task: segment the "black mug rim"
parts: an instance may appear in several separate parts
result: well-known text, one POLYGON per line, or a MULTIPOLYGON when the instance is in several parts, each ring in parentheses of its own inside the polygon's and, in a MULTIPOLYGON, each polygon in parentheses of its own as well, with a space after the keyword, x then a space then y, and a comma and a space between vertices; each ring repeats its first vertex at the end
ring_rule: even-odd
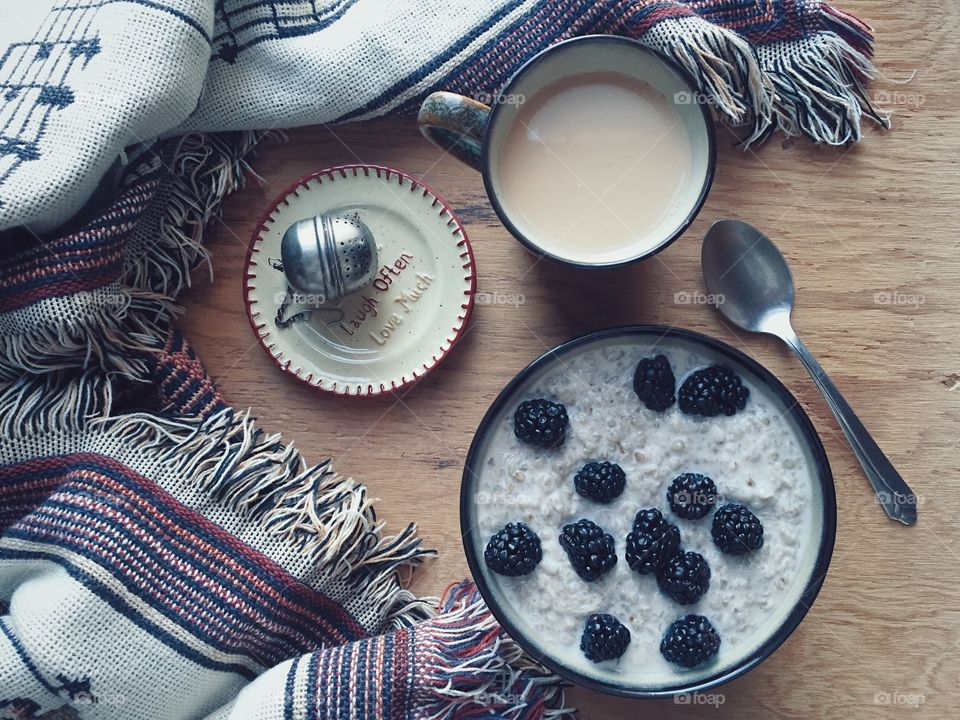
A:
POLYGON ((714 120, 705 103, 698 103, 704 123, 708 144, 707 169, 698 198, 686 216, 673 232, 655 246, 625 259, 599 263, 577 261, 550 253, 520 232, 501 204, 492 180, 490 168, 490 135, 503 105, 502 98, 509 95, 516 83, 547 55, 564 46, 601 42, 624 44, 649 55, 660 61, 672 70, 684 81, 691 96, 698 96, 699 92, 691 74, 670 57, 631 38, 614 35, 593 34, 575 37, 548 46, 522 64, 495 96, 489 117, 484 129, 480 150, 481 173, 486 193, 492 206, 500 221, 513 236, 533 254, 564 266, 589 269, 604 269, 621 267, 654 256, 670 245, 686 231, 703 208, 713 183, 716 167, 716 133, 714 120))
POLYGON ((832 556, 836 534, 837 516, 835 488, 829 462, 821 440, 808 416, 791 392, 777 377, 751 357, 722 341, 694 331, 671 326, 637 324, 615 327, 586 334, 564 342, 541 355, 516 374, 498 395, 484 415, 474 435, 464 464, 460 494, 460 515, 461 535, 468 566, 475 583, 493 615, 510 637, 528 654, 557 675, 580 686, 606 694, 634 698, 665 698, 692 693, 702 693, 741 676, 768 658, 793 633, 812 606, 825 580, 832 556), (692 682, 653 688, 640 688, 608 682, 582 675, 546 655, 514 625, 485 580, 476 543, 477 533, 471 512, 474 481, 470 477, 480 446, 488 434, 493 421, 516 388, 542 366, 576 348, 605 338, 638 336, 676 337, 697 343, 749 369, 785 406, 787 414, 794 420, 811 453, 820 483, 823 500, 820 542, 810 579, 794 606, 781 624, 769 638, 738 663, 718 673, 692 682))

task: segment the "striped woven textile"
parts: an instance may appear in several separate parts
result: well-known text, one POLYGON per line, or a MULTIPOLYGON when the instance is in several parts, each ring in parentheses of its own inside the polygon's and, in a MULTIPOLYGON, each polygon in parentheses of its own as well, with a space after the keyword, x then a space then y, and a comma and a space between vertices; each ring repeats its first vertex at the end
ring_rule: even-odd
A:
POLYGON ((0 229, 29 224, 36 232, 50 232, 75 215, 88 202, 109 199, 120 170, 159 137, 176 137, 189 132, 251 131, 354 120, 413 110, 430 90, 453 89, 479 98, 490 97, 523 62, 551 43, 580 34, 605 33, 628 35, 674 58, 697 80, 703 98, 726 123, 744 127, 744 143, 758 142, 777 130, 836 146, 859 139, 863 117, 886 125, 864 89, 872 72, 872 30, 859 19, 818 0, 202 0, 34 0, 0 6, 0 229))
POLYGON ((427 92, 445 88, 483 99, 493 94, 522 62, 553 42, 591 32, 633 36, 687 67, 716 116, 740 130, 744 143, 759 142, 777 130, 833 145, 856 141, 864 116, 885 125, 867 95, 873 39, 868 25, 819 0, 657 2, 646 0, 38 0, 0 5, 0 441, 0 717, 108 720, 237 720, 463 718, 535 719, 567 716, 562 683, 528 658, 498 626, 469 581, 452 585, 440 601, 414 596, 403 582, 427 555, 412 524, 390 532, 378 521, 366 488, 335 470, 329 458, 309 465, 296 449, 228 405, 175 325, 176 299, 209 256, 202 239, 223 198, 252 176, 252 150, 279 137, 271 128, 346 121, 414 111, 427 92))
POLYGON ((115 383, 97 371, 26 376, 0 391, 0 710, 15 718, 402 718, 487 716, 494 707, 507 719, 564 716, 561 684, 523 655, 501 631, 470 582, 452 587, 439 604, 404 591, 398 575, 427 556, 411 525, 395 536, 383 535, 364 488, 334 472, 329 462, 308 468, 296 451, 209 395, 202 369, 187 349, 171 344, 159 355, 172 367, 156 383, 115 383), (145 402, 167 404, 168 414, 132 410, 145 402), (174 398, 164 384, 195 389, 174 398))

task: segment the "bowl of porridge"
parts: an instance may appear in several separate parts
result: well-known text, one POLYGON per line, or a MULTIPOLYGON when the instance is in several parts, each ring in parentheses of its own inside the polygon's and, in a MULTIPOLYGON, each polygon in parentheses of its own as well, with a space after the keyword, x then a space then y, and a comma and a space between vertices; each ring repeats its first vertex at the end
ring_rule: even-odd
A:
POLYGON ((767 658, 796 629, 820 590, 832 553, 836 523, 835 491, 827 457, 811 422, 786 387, 754 360, 722 342, 683 329, 633 325, 590 334, 558 346, 523 369, 493 402, 478 428, 466 460, 461 489, 461 525, 468 564, 487 604, 504 629, 534 658, 567 680, 604 692, 635 697, 660 697, 705 690, 741 675, 767 658))

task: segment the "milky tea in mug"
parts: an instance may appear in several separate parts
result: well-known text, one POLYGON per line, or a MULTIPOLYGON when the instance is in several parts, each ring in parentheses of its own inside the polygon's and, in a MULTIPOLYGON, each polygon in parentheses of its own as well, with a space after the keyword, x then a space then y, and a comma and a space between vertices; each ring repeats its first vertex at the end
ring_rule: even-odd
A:
POLYGON ((611 36, 587 36, 559 43, 547 49, 523 66, 501 91, 491 108, 450 93, 439 93, 425 101, 419 120, 426 136, 481 170, 492 206, 507 228, 530 249, 560 262, 583 267, 610 267, 639 259, 660 250, 682 233, 702 206, 712 181, 715 156, 712 120, 684 72, 671 61, 629 39, 611 36))
POLYGON ((691 138, 672 102, 645 82, 627 74, 612 72, 593 72, 559 79, 540 90, 520 106, 496 157, 496 191, 516 227, 548 254, 583 262, 612 262, 651 250, 671 233, 671 215, 684 203, 693 170, 691 138))

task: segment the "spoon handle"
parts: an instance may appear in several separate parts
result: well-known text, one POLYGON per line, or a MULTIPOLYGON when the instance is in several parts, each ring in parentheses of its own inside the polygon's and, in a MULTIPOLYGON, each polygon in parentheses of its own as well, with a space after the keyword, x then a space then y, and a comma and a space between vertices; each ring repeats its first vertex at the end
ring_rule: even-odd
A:
POLYGON ((889 517, 906 525, 914 525, 917 520, 917 501, 915 495, 882 451, 824 370, 797 336, 793 332, 782 335, 782 339, 791 347, 810 374, 814 382, 821 391, 863 468, 879 502, 889 517))

